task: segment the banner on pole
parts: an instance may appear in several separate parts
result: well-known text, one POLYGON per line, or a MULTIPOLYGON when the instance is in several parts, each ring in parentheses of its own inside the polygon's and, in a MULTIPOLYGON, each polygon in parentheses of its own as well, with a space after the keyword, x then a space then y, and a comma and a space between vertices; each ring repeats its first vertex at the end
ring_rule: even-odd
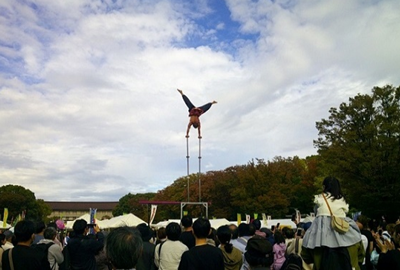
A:
POLYGON ((237 225, 239 226, 241 223, 241 214, 239 213, 237 213, 237 225))
POLYGON ((296 209, 296 224, 299 224, 301 221, 301 215, 300 211, 296 209))
POLYGON ((5 228, 6 228, 7 224, 8 214, 8 208, 4 208, 3 220, 3 224, 2 227, 5 228))
POLYGON ((151 205, 151 208, 150 219, 149 225, 150 227, 155 217, 157 209, 157 205, 151 205))
POLYGON ((250 215, 246 214, 246 223, 249 224, 250 224, 250 215))
POLYGON ((266 227, 268 223, 267 220, 266 214, 264 213, 262 213, 263 226, 266 227))
MULTIPOLYGON (((95 224, 96 222, 95 218, 96 216, 97 209, 93 208, 90 208, 90 224, 95 224)), ((91 225, 90 230, 90 234, 94 234, 95 232, 94 233, 94 229, 91 225)))

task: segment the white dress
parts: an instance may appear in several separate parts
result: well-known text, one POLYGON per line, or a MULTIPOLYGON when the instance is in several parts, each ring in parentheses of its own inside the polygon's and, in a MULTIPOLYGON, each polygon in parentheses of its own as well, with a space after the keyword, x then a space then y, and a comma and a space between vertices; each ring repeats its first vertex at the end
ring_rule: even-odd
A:
POLYGON ((334 200, 333 201, 329 193, 325 195, 332 211, 335 216, 344 218, 350 225, 349 231, 344 234, 341 234, 335 231, 331 226, 331 216, 328 208, 322 194, 315 196, 314 204, 315 202, 317 209, 316 216, 310 227, 306 232, 303 239, 303 247, 311 249, 324 246, 332 248, 341 247, 346 247, 351 246, 361 241, 361 234, 357 225, 350 217, 346 217, 349 207, 343 198, 334 200))

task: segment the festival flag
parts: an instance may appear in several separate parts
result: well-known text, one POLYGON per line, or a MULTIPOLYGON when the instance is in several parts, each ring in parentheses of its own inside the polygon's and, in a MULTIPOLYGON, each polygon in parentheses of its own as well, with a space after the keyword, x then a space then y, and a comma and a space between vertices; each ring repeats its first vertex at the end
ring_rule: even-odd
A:
POLYGON ((187 216, 188 215, 188 211, 183 211, 183 216, 187 216))
POLYGON ((258 213, 254 213, 254 219, 258 219, 258 213))
MULTIPOLYGON (((92 208, 90 208, 90 224, 95 224, 96 222, 95 218, 97 210, 98 209, 92 208)), ((90 234, 94 234, 94 227, 91 226, 89 230, 90 230, 90 234)))
POLYGON ((266 214, 264 213, 262 213, 262 218, 264 227, 266 227, 268 223, 267 220, 266 214))
POLYGON ((6 228, 7 224, 6 221, 7 223, 8 215, 8 208, 4 208, 3 220, 3 224, 2 228, 6 228))
POLYGON ((239 213, 237 213, 237 221, 238 227, 241 223, 241 214, 239 213))
POLYGON ((250 224, 250 215, 246 214, 246 223, 249 224, 250 224))
POLYGON ((153 205, 152 203, 151 207, 150 220, 149 225, 150 227, 155 217, 157 209, 157 205, 153 205))
POLYGON ((12 227, 16 227, 15 226, 21 219, 21 214, 19 214, 15 219, 12 224, 12 227))
POLYGON ((296 209, 296 224, 299 224, 301 221, 301 215, 300 211, 296 209))

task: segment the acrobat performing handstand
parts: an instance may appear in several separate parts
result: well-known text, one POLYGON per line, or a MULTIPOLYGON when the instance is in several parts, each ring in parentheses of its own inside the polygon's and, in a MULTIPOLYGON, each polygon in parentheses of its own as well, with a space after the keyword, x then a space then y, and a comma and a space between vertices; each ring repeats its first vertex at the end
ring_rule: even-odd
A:
POLYGON ((218 102, 214 101, 210 102, 200 107, 195 107, 191 102, 188 97, 184 94, 182 90, 178 89, 176 90, 181 94, 183 99, 185 103, 188 108, 189 114, 189 118, 190 116, 189 122, 186 133, 186 138, 189 138, 189 131, 191 126, 198 129, 198 138, 201 139, 201 126, 199 117, 203 114, 208 110, 209 110, 211 106, 218 102))

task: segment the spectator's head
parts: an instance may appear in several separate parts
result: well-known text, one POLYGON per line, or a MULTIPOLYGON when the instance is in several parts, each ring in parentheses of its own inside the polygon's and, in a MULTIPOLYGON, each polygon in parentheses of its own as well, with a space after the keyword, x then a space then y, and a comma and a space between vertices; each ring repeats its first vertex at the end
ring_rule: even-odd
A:
POLYGON ((137 230, 139 231, 143 242, 149 242, 153 235, 153 231, 151 229, 147 224, 143 223, 140 224, 136 226, 137 230))
POLYGON ((343 197, 342 194, 340 186, 340 184, 337 178, 329 176, 330 177, 326 177, 323 181, 323 192, 326 193, 330 193, 330 194, 333 198, 334 199, 339 199, 343 197))
POLYGON ((160 240, 162 240, 166 238, 167 237, 166 232, 166 228, 162 227, 158 229, 157 232, 157 238, 160 240))
POLYGON ((260 230, 261 226, 261 221, 258 219, 254 219, 252 222, 252 223, 255 227, 256 230, 260 230))
POLYGON ((223 225, 218 228, 216 234, 218 239, 221 244, 226 244, 230 242, 231 238, 231 230, 230 230, 228 225, 223 225))
POLYGON ((39 234, 43 233, 46 227, 44 222, 42 221, 40 221, 36 223, 35 232, 35 234, 39 234))
POLYGON ((232 224, 230 225, 229 226, 230 231, 231 229, 232 239, 237 239, 238 237, 238 228, 235 224, 232 224))
POLYGON ((275 243, 278 244, 285 243, 285 239, 281 231, 277 230, 276 230, 274 234, 275 243))
POLYGON ((264 238, 258 236, 254 236, 248 240, 246 248, 245 257, 246 261, 248 262, 250 266, 256 266, 260 265, 265 267, 269 267, 273 262, 272 246, 270 242, 264 238))
POLYGON ((368 219, 367 217, 363 215, 359 215, 357 218, 356 222, 359 228, 362 229, 367 229, 368 227, 368 219))
POLYGON ((47 227, 44 231, 44 238, 50 240, 54 240, 57 234, 56 228, 55 230, 53 227, 47 227))
POLYGON ((247 236, 251 235, 249 233, 249 224, 244 223, 240 223, 242 224, 239 224, 238 229, 238 233, 239 237, 247 236))
POLYGON ((33 240, 35 229, 35 225, 32 221, 26 220, 22 220, 17 223, 14 229, 14 235, 15 233, 17 243, 26 242, 32 242, 33 240))
POLYGON ((249 236, 251 236, 255 235, 256 231, 256 228, 254 224, 249 224, 249 236))
POLYGON ((266 238, 268 238, 272 236, 273 234, 273 232, 269 229, 264 227, 260 229, 260 231, 265 233, 266 234, 266 238))
POLYGON ((9 230, 8 230, 4 232, 5 240, 9 242, 12 242, 12 238, 16 236, 9 230))
POLYGON ((199 239, 206 238, 209 234, 211 229, 211 225, 208 219, 207 219, 200 217, 193 223, 193 226, 192 226, 195 237, 199 239))
POLYGON ((172 222, 168 224, 166 228, 166 234, 168 239, 174 241, 180 240, 179 239, 181 232, 181 227, 178 223, 174 222, 172 222))
POLYGON ((192 218, 190 216, 186 215, 182 217, 181 221, 181 225, 186 229, 186 228, 190 228, 192 226, 193 222, 192 218))
POLYGON ((112 265, 113 269, 131 269, 135 267, 142 253, 143 245, 140 233, 136 229, 127 227, 120 227, 113 230, 107 235, 105 247, 105 252, 108 259, 112 265))
POLYGON ((75 235, 82 235, 86 232, 87 228, 87 222, 83 219, 79 219, 75 221, 73 225, 73 230, 75 235))
POLYGON ((294 238, 295 234, 294 230, 288 227, 284 227, 282 230, 282 232, 283 236, 287 239, 291 239, 294 238))

